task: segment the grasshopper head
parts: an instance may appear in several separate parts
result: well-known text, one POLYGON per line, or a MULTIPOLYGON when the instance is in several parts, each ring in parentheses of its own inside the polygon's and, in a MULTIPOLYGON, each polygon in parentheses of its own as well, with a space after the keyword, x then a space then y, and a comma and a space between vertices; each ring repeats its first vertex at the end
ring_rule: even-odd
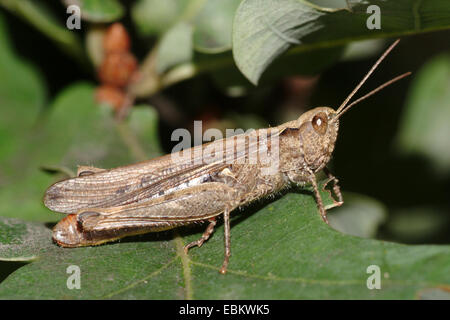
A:
POLYGON ((298 120, 299 126, 299 136, 301 143, 301 147, 304 154, 304 159, 307 165, 314 171, 322 169, 328 162, 334 149, 339 127, 339 121, 334 109, 327 107, 317 107, 302 114, 298 120))
MULTIPOLYGON (((349 103, 352 98, 382 61, 397 44, 400 40, 396 40, 383 54, 376 62, 365 76, 337 109, 337 110, 327 107, 318 107, 302 114, 298 120, 288 123, 288 127, 281 133, 288 138, 291 145, 295 148, 300 149, 294 158, 296 159, 296 166, 302 169, 306 167, 315 172, 322 169, 328 162, 334 149, 339 127, 339 118, 355 105, 386 87, 411 74, 407 72, 388 81, 353 102, 349 103)), ((292 159, 284 159, 285 167, 285 171, 289 171, 291 167, 289 164, 293 162, 292 159)), ((293 149, 288 147, 286 149, 293 149)))

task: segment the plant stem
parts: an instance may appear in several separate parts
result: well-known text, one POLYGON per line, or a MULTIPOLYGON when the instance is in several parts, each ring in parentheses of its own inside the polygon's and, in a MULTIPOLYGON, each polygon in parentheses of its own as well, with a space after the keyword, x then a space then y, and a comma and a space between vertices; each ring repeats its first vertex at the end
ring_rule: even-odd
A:
POLYGON ((44 7, 42 3, 38 3, 28 0, 0 0, 0 5, 14 14, 20 17, 29 23, 54 42, 66 53, 74 58, 83 65, 87 64, 87 59, 83 49, 83 47, 74 31, 70 31, 59 25, 57 21, 53 17, 48 10, 44 7))

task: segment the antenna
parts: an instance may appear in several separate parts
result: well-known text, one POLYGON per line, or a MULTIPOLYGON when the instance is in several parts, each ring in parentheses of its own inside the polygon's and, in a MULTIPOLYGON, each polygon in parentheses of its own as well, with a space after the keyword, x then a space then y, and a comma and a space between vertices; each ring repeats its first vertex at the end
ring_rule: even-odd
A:
MULTIPOLYGON (((389 46, 389 47, 376 62, 365 76, 355 88, 344 101, 336 111, 337 114, 342 114, 344 109, 350 100, 366 81, 378 66, 384 59, 400 41, 398 38, 393 44, 389 46)), ((361 101, 366 98, 385 87, 402 78, 410 74, 405 74, 391 80, 374 90, 370 93, 359 99, 350 105, 355 105, 356 103, 361 101)))
POLYGON ((339 108, 342 110, 338 113, 337 114, 337 118, 338 118, 347 111, 353 106, 371 96, 377 92, 388 86, 393 83, 406 77, 410 75, 411 73, 412 72, 407 72, 394 78, 381 85, 375 89, 363 96, 364 97, 359 98, 347 106, 347 107, 343 109, 339 108))

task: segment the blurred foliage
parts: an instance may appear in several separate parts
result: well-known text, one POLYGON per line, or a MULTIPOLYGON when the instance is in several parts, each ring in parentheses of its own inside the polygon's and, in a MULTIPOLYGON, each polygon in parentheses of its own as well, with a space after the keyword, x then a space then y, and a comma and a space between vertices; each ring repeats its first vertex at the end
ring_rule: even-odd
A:
POLYGON ((375 237, 379 226, 386 220, 386 209, 382 204, 375 200, 358 194, 344 193, 344 197, 346 205, 345 207, 336 208, 330 216, 330 223, 332 227, 340 232, 360 237, 369 238, 375 237))
POLYGON ((118 0, 78 0, 76 1, 68 0, 63 1, 69 6, 71 4, 79 6, 83 19, 91 22, 98 23, 112 22, 117 20, 121 18, 124 14, 124 8, 118 0))
POLYGON ((22 0, 18 1, 12 0, 0 0, 0 5, 7 9, 30 24, 51 39, 60 48, 66 53, 79 60, 79 62, 83 62, 83 49, 79 40, 75 34, 66 28, 66 23, 60 23, 54 13, 49 10, 48 4, 31 0, 22 0))
POLYGON ((66 30, 66 7, 74 1, 0 0, 0 119, 0 241, 0 261, 0 288, 0 298, 34 298, 46 293, 46 298, 301 298, 447 298, 450 260, 447 245, 450 241, 450 162, 449 147, 450 95, 450 6, 447 0, 412 1, 408 0, 335 1, 259 0, 138 0, 131 2, 108 0, 76 1, 82 8, 82 30, 66 30), (221 278, 215 271, 222 259, 222 226, 203 248, 192 250, 187 258, 180 251, 182 244, 198 238, 202 231, 197 227, 128 239, 110 245, 72 250, 61 249, 50 243, 50 230, 42 222, 56 222, 62 216, 51 212, 40 203, 47 186, 75 171, 78 164, 110 168, 167 153, 177 141, 170 141, 173 128, 192 128, 193 120, 203 120, 203 128, 262 128, 295 118, 311 106, 323 105, 338 106, 364 75, 390 38, 407 35, 365 85, 366 91, 407 70, 414 75, 370 98, 344 117, 332 165, 333 171, 340 179, 346 202, 342 207, 330 211, 331 230, 319 220, 311 194, 287 194, 275 202, 269 199, 246 209, 233 220, 231 274, 221 278), (137 80, 124 89, 131 102, 119 117, 109 106, 94 102, 97 67, 101 63, 103 34, 109 22, 122 21, 132 38, 132 51, 141 63, 137 80), (84 267, 92 282, 80 296, 67 295, 65 267, 70 260, 84 267), (386 290, 375 293, 365 288, 366 266, 376 263, 389 274, 386 290), (382 30, 368 30, 365 25, 368 3, 381 6, 382 30), (49 287, 30 286, 30 282, 57 278, 62 284, 44 280, 49 287), (373 238, 420 245, 410 246, 364 238, 373 238), (149 280, 159 290, 149 292, 145 285, 149 280), (96 282, 107 274, 107 283, 96 282), (38 257, 42 260, 24 265, 38 257), (186 267, 192 272, 186 279, 186 267), (121 268, 120 260, 129 262, 121 268), (155 258, 148 260, 150 250, 155 258))
POLYGON ((433 58, 420 70, 411 86, 411 91, 406 102, 406 109, 401 120, 401 126, 399 131, 398 144, 399 149, 405 153, 414 153, 425 157, 430 161, 437 174, 448 175, 450 170, 450 127, 449 123, 450 115, 450 52, 433 58))

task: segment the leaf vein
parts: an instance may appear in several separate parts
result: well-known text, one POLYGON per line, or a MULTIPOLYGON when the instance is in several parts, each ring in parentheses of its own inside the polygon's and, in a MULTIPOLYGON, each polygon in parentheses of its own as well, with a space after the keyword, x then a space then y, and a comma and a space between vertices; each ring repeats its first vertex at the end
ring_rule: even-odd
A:
POLYGON ((154 277, 159 274, 169 266, 176 260, 178 256, 175 256, 166 263, 160 268, 151 273, 147 276, 135 282, 134 282, 127 286, 110 293, 102 297, 101 299, 111 298, 111 297, 120 293, 122 293, 135 287, 139 284, 154 277))

